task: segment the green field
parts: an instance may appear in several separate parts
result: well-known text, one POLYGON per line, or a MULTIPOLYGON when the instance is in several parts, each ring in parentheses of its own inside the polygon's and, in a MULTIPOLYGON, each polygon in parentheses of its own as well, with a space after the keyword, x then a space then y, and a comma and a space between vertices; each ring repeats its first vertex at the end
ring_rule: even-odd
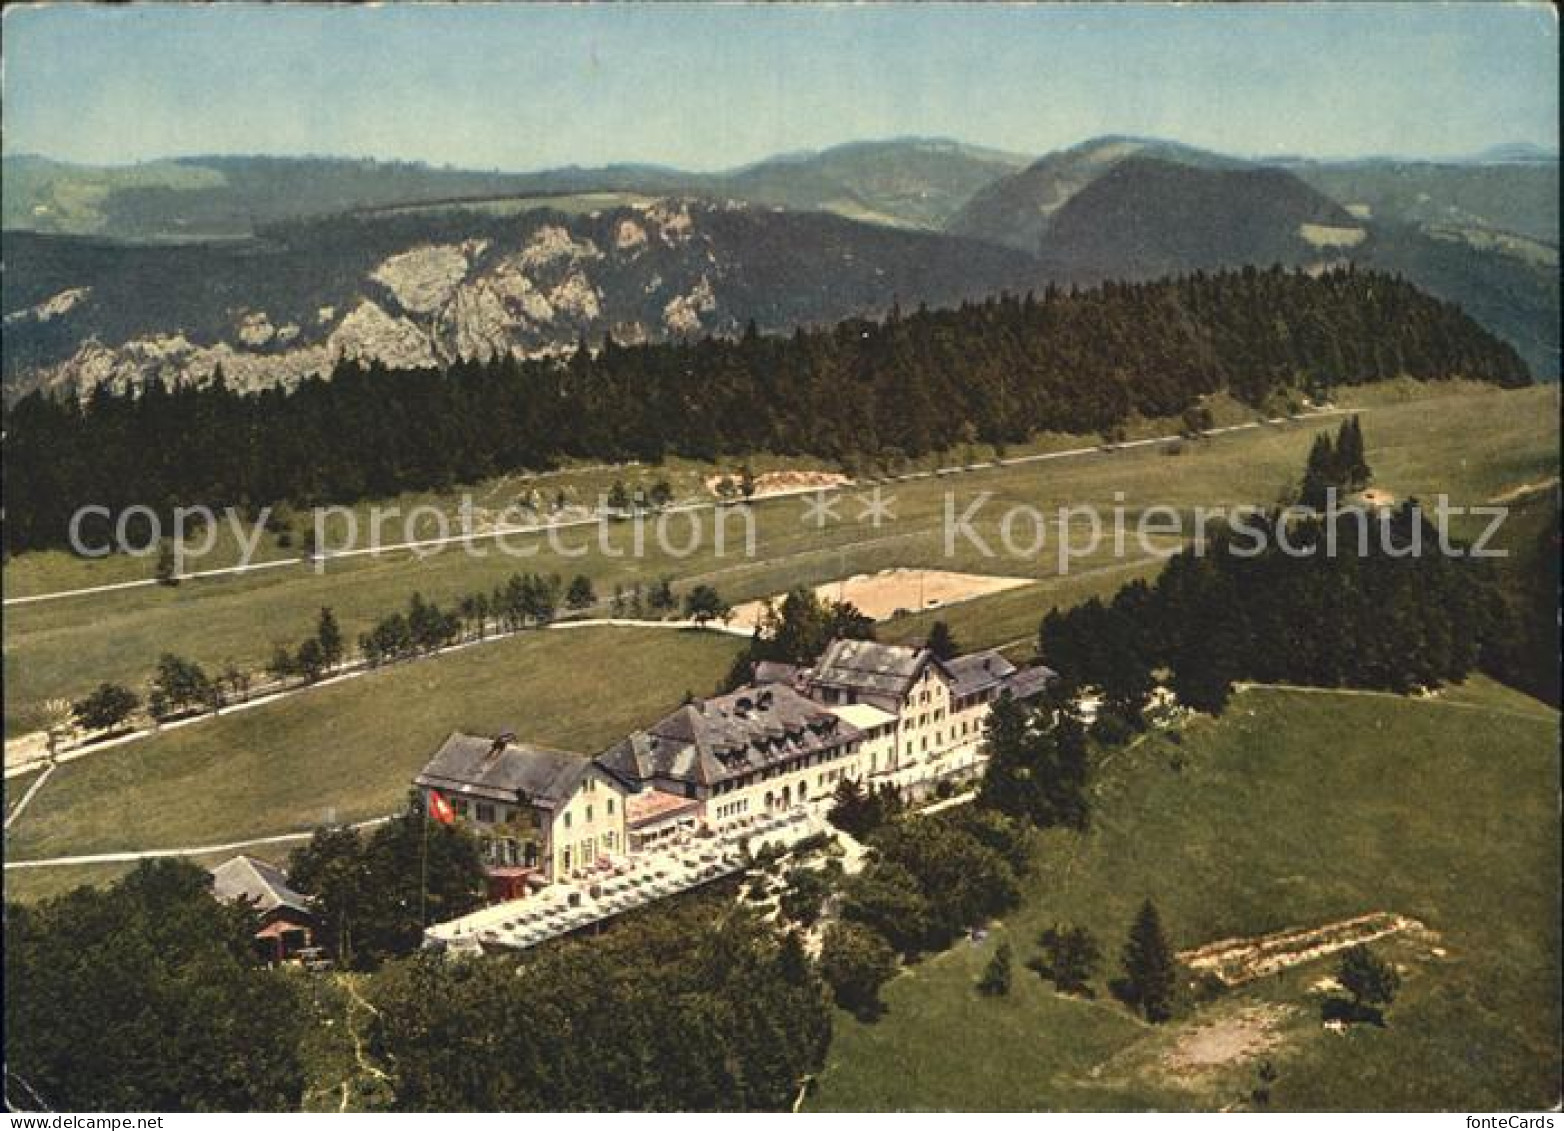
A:
POLYGON ((1160 738, 1110 758, 1099 771, 1098 812, 1087 835, 1048 833, 1023 905, 981 947, 964 943, 913 967, 887 986, 888 1014, 872 1025, 842 1016, 812 1107, 820 1109, 1208 1109, 1240 1104, 1254 1085, 1258 1053, 1198 1068, 1176 1063, 1197 1030, 1230 1026, 1257 1007, 1276 1011, 1269 1058, 1279 1071, 1271 1107, 1280 1110, 1532 1109, 1557 1103, 1560 1088, 1558 715, 1524 696, 1480 679, 1435 700, 1258 689, 1239 694, 1224 719, 1193 722, 1178 747, 1160 738), (1175 947, 1329 922, 1380 909, 1413 916, 1438 934, 1436 943, 1397 940, 1375 945, 1404 968, 1404 986, 1383 1030, 1365 1026, 1340 1036, 1323 1030, 1311 985, 1330 972, 1326 961, 1232 990, 1167 1026, 1150 1027, 1132 1018, 1100 989, 1096 1002, 1062 997, 1024 967, 1039 929, 1059 920, 1087 925, 1099 936, 1112 968, 1136 907, 1147 895, 1156 899, 1175 947), (1016 949, 1015 989, 1008 998, 986 999, 972 989, 996 939, 1008 935, 1016 949))
MULTIPOLYGON (((743 643, 739 638, 695 631, 594 628, 528 633, 427 660, 410 662, 62 765, 6 836, 6 855, 11 860, 132 850, 195 847, 375 817, 399 808, 414 776, 452 729, 490 735, 511 727, 525 740, 591 754, 678 705, 686 692, 710 693, 743 643)), ((22 872, 7 872, 7 889, 22 872)))
MULTIPOLYGON (((756 506, 757 553, 743 556, 741 518, 725 519, 730 544, 720 558, 710 548, 711 512, 704 512, 706 544, 688 556, 652 552, 643 558, 605 556, 595 548, 596 532, 567 536, 565 550, 586 549, 585 557, 553 552, 541 538, 512 540, 539 548, 531 557, 469 557, 456 547, 422 559, 407 553, 333 561, 322 575, 301 564, 238 577, 187 582, 176 589, 145 588, 7 608, 5 643, 7 735, 29 731, 43 699, 79 695, 104 678, 142 686, 161 651, 172 650, 213 666, 230 659, 259 668, 276 642, 302 639, 321 605, 332 605, 350 639, 417 589, 442 603, 493 585, 517 570, 588 574, 604 598, 614 587, 672 574, 682 586, 706 580, 734 602, 896 565, 948 568, 1035 578, 1051 583, 949 611, 969 645, 1008 643, 1030 635, 1048 605, 1080 591, 1109 590, 1148 564, 1117 557, 1107 544, 1071 563, 1071 577, 1059 578, 1056 529, 1039 556, 984 556, 963 539, 947 557, 942 530, 946 492, 955 491, 957 514, 985 491, 994 493, 974 525, 995 546, 999 517, 1010 503, 1024 503, 1051 515, 1059 506, 1123 506, 1131 521, 1147 505, 1191 506, 1272 502, 1296 477, 1312 437, 1326 422, 1297 422, 1181 443, 1177 455, 1160 445, 891 484, 895 519, 877 528, 861 516, 854 492, 847 492, 838 521, 821 530, 803 523, 799 499, 774 500, 756 506)), ((1470 503, 1558 474, 1557 387, 1502 392, 1457 385, 1414 400, 1398 387, 1361 392, 1372 404, 1364 426, 1377 484, 1399 496, 1428 497, 1441 490, 1470 503)), ((123 558, 96 566, 51 557, 13 561, 7 569, 7 595, 53 589, 70 575, 72 584, 104 583, 130 567, 123 558)), ((889 639, 921 630, 922 621, 886 627, 889 639)), ((629 526, 609 527, 617 549, 628 550, 629 526)), ((496 500, 515 485, 487 488, 496 500)), ((677 470, 687 482, 698 477, 689 466, 677 470)), ((685 520, 675 519, 671 529, 682 538, 685 520)))

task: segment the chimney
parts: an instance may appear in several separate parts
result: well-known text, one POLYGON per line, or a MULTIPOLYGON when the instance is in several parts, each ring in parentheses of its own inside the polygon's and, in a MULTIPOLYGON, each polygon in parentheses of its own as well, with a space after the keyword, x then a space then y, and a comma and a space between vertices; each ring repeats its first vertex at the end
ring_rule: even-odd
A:
POLYGON ((503 752, 516 738, 515 732, 511 730, 502 731, 494 740, 487 757, 492 758, 503 752))

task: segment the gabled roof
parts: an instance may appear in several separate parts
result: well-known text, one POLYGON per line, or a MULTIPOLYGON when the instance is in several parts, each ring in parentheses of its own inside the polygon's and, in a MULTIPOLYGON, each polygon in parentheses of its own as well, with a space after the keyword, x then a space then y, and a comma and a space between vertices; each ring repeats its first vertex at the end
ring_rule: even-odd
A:
POLYGON ((569 797, 592 764, 585 756, 538 746, 453 732, 415 780, 415 784, 460 797, 474 797, 517 804, 529 803, 551 808, 569 797))
POLYGON ((858 736, 857 729, 783 683, 763 687, 749 686, 715 699, 688 703, 645 730, 635 732, 598 756, 600 766, 626 782, 639 783, 659 778, 709 785, 779 762, 837 746, 858 736))
POLYGON ((1056 672, 1042 665, 1037 665, 1019 669, 1007 684, 1007 688, 1016 699, 1027 699, 1042 693, 1048 685, 1059 678, 1056 672))
POLYGON ((945 667, 953 678, 952 694, 963 697, 1005 681, 1016 673, 1017 667, 997 651, 983 651, 956 657, 946 662, 945 667))
POLYGON ((306 915, 312 914, 308 898, 290 888, 283 872, 268 862, 246 855, 238 855, 211 869, 213 896, 224 902, 248 901, 264 914, 284 908, 306 915))
POLYGON ((815 666, 810 678, 813 685, 851 690, 863 694, 903 698, 926 664, 932 663, 944 667, 926 649, 859 640, 839 639, 830 644, 815 666))

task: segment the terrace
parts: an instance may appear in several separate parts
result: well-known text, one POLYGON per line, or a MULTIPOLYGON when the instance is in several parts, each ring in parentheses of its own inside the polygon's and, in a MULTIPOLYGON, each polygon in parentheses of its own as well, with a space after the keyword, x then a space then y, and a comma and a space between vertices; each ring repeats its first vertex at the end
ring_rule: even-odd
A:
POLYGON ((662 849, 629 857, 605 860, 583 877, 547 887, 534 896, 503 902, 425 930, 425 945, 460 954, 475 954, 490 950, 522 950, 576 932, 743 870, 747 859, 767 844, 784 849, 824 830, 823 819, 802 807, 788 812, 755 816, 716 836, 704 838, 685 833, 662 849))

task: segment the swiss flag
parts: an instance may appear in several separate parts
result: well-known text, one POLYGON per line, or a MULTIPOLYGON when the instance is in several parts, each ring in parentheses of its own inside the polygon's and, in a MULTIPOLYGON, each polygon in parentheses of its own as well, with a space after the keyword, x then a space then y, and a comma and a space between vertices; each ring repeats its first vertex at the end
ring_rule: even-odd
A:
POLYGON ((449 801, 438 792, 431 790, 428 795, 428 815, 441 824, 449 825, 455 822, 456 815, 455 810, 449 801))

